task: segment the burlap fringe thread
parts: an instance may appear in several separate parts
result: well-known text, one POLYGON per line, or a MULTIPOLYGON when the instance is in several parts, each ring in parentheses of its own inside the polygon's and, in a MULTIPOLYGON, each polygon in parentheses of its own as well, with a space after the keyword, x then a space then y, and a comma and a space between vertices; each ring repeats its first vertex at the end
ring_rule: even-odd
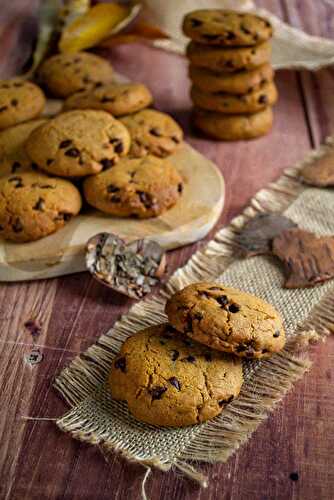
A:
MULTIPOLYGON (((74 438, 96 445, 102 445, 104 449, 118 452, 129 461, 139 463, 147 468, 142 485, 142 496, 146 499, 145 484, 153 466, 166 472, 174 466, 203 487, 207 487, 207 478, 188 463, 188 461, 225 462, 250 436, 296 382, 311 367, 311 361, 304 356, 301 358, 296 356, 297 352, 306 348, 309 344, 324 338, 334 330, 334 292, 330 291, 317 305, 305 323, 288 342, 284 350, 270 359, 260 362, 250 379, 244 383, 240 396, 224 410, 222 417, 206 424, 205 433, 199 433, 173 462, 164 463, 158 459, 144 460, 139 456, 135 456, 120 448, 118 443, 106 438, 99 430, 97 425, 83 421, 69 414, 57 420, 57 425, 65 432, 69 432, 74 438)), ((270 184, 268 188, 262 190, 252 199, 249 207, 228 226, 219 231, 205 249, 197 252, 184 267, 175 272, 162 292, 152 299, 142 301, 131 308, 128 314, 115 324, 111 334, 101 336, 97 343, 91 347, 82 355, 75 358, 69 367, 64 369, 55 382, 55 387, 71 407, 77 405, 105 381, 113 358, 126 338, 134 332, 150 324, 165 321, 163 309, 166 298, 189 283, 202 280, 215 280, 239 254, 235 241, 235 236, 247 221, 260 213, 271 212, 283 212, 307 187, 298 180, 298 172, 302 167, 325 154, 334 144, 332 136, 317 150, 309 154, 306 159, 292 168, 288 168, 277 182, 270 184)))

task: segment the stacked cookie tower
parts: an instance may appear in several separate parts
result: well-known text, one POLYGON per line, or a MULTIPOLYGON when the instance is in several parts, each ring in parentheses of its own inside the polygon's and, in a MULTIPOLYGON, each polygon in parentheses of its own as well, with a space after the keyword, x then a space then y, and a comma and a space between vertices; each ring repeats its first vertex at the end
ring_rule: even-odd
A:
POLYGON ((183 32, 192 39, 187 48, 187 53, 190 63, 189 73, 192 81, 191 97, 195 105, 194 114, 194 122, 197 128, 209 136, 221 140, 238 140, 255 138, 265 134, 271 129, 273 118, 272 107, 277 99, 277 90, 273 80, 274 74, 270 63, 272 27, 269 21, 252 14, 221 10, 197 10, 186 15, 183 25, 183 32))
POLYGON ((37 240, 59 230, 81 211, 82 195, 91 206, 103 212, 114 216, 143 218, 156 217, 170 208, 179 200, 183 190, 183 180, 175 168, 165 157, 173 153, 182 143, 183 131, 170 116, 149 108, 153 100, 150 90, 140 83, 115 83, 112 68, 108 61, 93 54, 83 52, 74 54, 59 54, 51 57, 42 64, 39 71, 39 82, 49 96, 66 99, 59 114, 50 118, 42 117, 46 102, 44 93, 38 85, 18 78, 0 81, 0 194, 0 237, 19 243, 37 240))
POLYGON ((155 425, 179 427, 201 423, 218 415, 239 395, 243 381, 242 359, 265 359, 282 350, 285 344, 285 333, 281 317, 274 307, 257 297, 217 283, 194 283, 174 294, 167 302, 165 310, 169 323, 157 324, 134 334, 127 339, 113 363, 109 379, 112 398, 127 402, 130 412, 139 420, 155 425))

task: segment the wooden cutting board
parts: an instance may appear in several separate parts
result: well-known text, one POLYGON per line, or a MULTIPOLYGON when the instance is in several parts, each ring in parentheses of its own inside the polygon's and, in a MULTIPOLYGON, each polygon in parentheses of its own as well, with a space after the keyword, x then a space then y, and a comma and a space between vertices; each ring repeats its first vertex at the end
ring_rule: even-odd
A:
POLYGON ((62 229, 54 234, 35 242, 20 244, 7 242, 0 238, 0 281, 14 281, 29 280, 53 277, 68 274, 85 270, 85 244, 90 237, 100 232, 112 232, 129 241, 140 238, 151 238, 167 249, 177 248, 196 241, 204 237, 212 228, 217 221, 222 210, 224 202, 224 182, 221 174, 215 165, 186 143, 180 150, 169 158, 185 180, 185 191, 176 206, 159 217, 145 220, 125 219, 109 216, 94 210, 86 211, 72 220, 62 229))

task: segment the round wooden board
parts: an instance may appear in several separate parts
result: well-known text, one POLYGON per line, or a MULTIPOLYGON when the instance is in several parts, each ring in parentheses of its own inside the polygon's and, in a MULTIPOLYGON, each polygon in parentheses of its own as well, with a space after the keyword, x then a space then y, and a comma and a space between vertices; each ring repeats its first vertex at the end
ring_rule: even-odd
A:
POLYGON ((68 274, 85 270, 85 262, 84 255, 86 242, 92 236, 101 232, 112 232, 128 241, 141 238, 148 238, 156 241, 166 249, 173 249, 197 241, 206 236, 218 220, 224 204, 224 183, 222 175, 214 164, 188 145, 186 143, 180 150, 169 158, 185 180, 184 193, 176 206, 159 217, 145 220, 125 219, 109 216, 92 210, 81 214, 68 223, 64 228, 56 233, 38 241, 24 244, 14 244, 0 239, 0 281, 16 281, 29 280, 53 277, 68 274))

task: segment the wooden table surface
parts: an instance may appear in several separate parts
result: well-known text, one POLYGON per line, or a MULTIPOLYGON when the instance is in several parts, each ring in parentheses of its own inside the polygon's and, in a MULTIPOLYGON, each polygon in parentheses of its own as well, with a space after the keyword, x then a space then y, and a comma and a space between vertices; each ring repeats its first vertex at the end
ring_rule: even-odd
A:
MULTIPOLYGON (((110 454, 107 462, 98 449, 75 441, 58 430, 52 421, 24 421, 23 416, 54 418, 64 413, 66 406, 51 387, 53 379, 77 354, 83 352, 129 308, 132 302, 114 294, 91 279, 87 272, 52 280, 0 286, 0 499, 78 499, 82 500, 139 499, 144 470, 110 454), (41 333, 34 339, 23 324, 33 317, 41 326, 41 333), (24 360, 37 348, 43 357, 41 362, 33 366, 24 360)), ((274 499, 329 500, 334 498, 334 390, 334 339, 330 338, 327 342, 312 349, 313 367, 252 437, 227 464, 200 466, 210 479, 209 489, 202 490, 178 474, 154 472, 145 486, 150 499, 155 500, 215 500, 269 500, 274 499), (289 478, 292 472, 298 472, 298 482, 289 478)), ((186 130, 187 140, 202 153, 218 164, 225 177, 227 188, 226 205, 217 229, 227 223, 247 205, 251 196, 279 175, 284 168, 301 159, 309 149, 318 146, 334 129, 334 72, 330 68, 313 74, 282 71, 277 74, 280 99, 275 111, 275 124, 271 134, 257 141, 244 143, 216 143, 194 137, 189 128, 188 82, 185 58, 140 45, 117 48, 110 56, 117 69, 132 78, 150 85, 159 108, 172 114, 186 130)), ((36 1, 12 0, 1 6, 0 21, 0 70, 5 77, 23 62, 28 52, 34 21, 31 15, 36 1)), ((334 2, 318 0, 264 0, 259 3, 295 26, 315 35, 331 38, 334 34, 334 2)), ((170 271, 184 264, 196 249, 205 245, 203 241, 168 254, 170 271)))

